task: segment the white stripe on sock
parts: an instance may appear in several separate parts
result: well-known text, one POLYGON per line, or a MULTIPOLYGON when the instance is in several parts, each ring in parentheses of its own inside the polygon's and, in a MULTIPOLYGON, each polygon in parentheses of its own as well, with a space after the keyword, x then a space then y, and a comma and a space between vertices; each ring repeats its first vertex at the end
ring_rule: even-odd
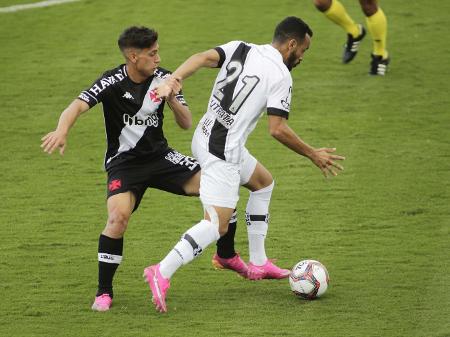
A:
POLYGON ((112 264, 120 264, 122 260, 122 256, 105 253, 98 253, 98 261, 112 264))

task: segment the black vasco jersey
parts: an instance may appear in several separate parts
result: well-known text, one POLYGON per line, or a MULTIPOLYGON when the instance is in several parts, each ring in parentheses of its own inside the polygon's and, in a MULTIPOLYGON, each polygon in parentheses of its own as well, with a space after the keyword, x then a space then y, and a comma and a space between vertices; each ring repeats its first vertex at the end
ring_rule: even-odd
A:
MULTIPOLYGON (((157 68, 152 76, 143 82, 138 84, 133 82, 129 77, 126 70, 126 66, 123 64, 113 69, 107 71, 87 89, 81 92, 78 98, 92 107, 101 102, 103 107, 107 141, 107 148, 105 158, 105 169, 134 158, 141 157, 149 158, 158 156, 168 149, 168 144, 163 132, 163 111, 165 101, 157 97, 154 89, 171 73, 163 68, 157 68)), ((176 97, 181 104, 187 105, 181 92, 176 97)))

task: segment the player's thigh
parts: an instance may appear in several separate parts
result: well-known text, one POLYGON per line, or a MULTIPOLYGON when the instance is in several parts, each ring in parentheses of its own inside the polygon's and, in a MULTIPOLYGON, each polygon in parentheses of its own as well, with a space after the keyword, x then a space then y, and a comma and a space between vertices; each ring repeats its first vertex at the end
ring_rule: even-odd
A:
POLYGON ((129 218, 133 211, 136 204, 136 197, 133 192, 129 191, 120 193, 110 196, 107 201, 108 219, 115 218, 117 222, 127 222, 129 218))
POLYGON ((209 159, 201 163, 202 167, 201 171, 200 188, 200 198, 204 207, 210 206, 214 206, 234 209, 239 199, 240 173, 239 174, 240 164, 230 163, 220 159, 210 154, 209 159))
MULTIPOLYGON (((115 166, 107 171, 107 200, 116 195, 131 192, 134 197, 133 201, 134 205, 132 211, 134 211, 138 208, 147 187, 146 181, 149 174, 147 167, 147 164, 135 161, 128 161, 115 166)), ((113 210, 120 213, 122 209, 115 206, 108 211, 109 215, 114 215, 113 210)), ((111 201, 114 205, 117 202, 111 201)))
POLYGON ((181 153, 175 150, 171 149, 169 151, 158 158, 153 158, 152 169, 152 173, 147 182, 147 186, 165 191, 170 193, 182 195, 197 196, 199 195, 200 176, 200 166, 196 159, 181 153))
POLYGON ((256 158, 245 148, 244 148, 241 155, 240 172, 240 185, 243 186, 248 183, 252 176, 254 172, 258 162, 256 158))
POLYGON ((186 195, 193 196, 197 196, 199 195, 200 183, 201 172, 197 171, 194 175, 189 178, 183 185, 182 187, 186 195))
POLYGON ((261 163, 257 162, 256 166, 248 182, 246 184, 242 185, 247 188, 251 191, 255 191, 259 190, 268 186, 273 183, 273 178, 271 174, 261 163))

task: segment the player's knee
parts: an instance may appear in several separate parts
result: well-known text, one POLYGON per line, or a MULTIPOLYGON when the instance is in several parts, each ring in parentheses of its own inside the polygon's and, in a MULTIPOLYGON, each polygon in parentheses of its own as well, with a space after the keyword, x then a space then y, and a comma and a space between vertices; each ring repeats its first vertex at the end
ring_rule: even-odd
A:
POLYGON ((226 234, 228 230, 228 228, 229 220, 232 214, 221 213, 219 214, 213 206, 205 206, 205 211, 209 218, 209 220, 208 220, 214 228, 218 231, 220 236, 222 236, 226 234))
POLYGON ((228 231, 228 227, 229 223, 228 222, 226 223, 220 224, 219 227, 219 233, 220 237, 224 236, 228 231))
POLYGON ((319 11, 324 12, 328 10, 330 8, 331 4, 331 0, 313 0, 313 2, 315 6, 319 11))
POLYGON ((371 16, 377 12, 378 8, 377 1, 375 0, 360 0, 360 2, 361 8, 363 12, 367 17, 371 16))
POLYGON ((274 181, 273 177, 269 172, 268 175, 264 176, 262 180, 261 181, 261 188, 265 188, 271 186, 272 186, 273 189, 274 181))
POLYGON ((258 163, 251 177, 247 184, 243 185, 246 187, 251 191, 257 191, 261 189, 265 188, 273 184, 273 177, 271 173, 263 166, 259 163, 258 163))
POLYGON ((127 227, 130 215, 126 212, 123 211, 118 208, 113 208, 109 213, 107 226, 109 230, 110 231, 114 232, 117 234, 123 234, 125 231, 127 227))
POLYGON ((259 179, 253 187, 253 188, 252 192, 256 192, 261 190, 264 189, 268 189, 273 190, 274 182, 274 180, 271 174, 270 173, 267 175, 265 175, 260 178, 262 179, 259 179))

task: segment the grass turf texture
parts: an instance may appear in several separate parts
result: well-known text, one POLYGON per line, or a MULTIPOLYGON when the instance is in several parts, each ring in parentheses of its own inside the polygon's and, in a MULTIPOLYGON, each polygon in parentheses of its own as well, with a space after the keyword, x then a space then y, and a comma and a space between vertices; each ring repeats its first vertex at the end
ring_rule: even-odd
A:
MULTIPOLYGON (((399 0, 382 2, 389 21, 388 47, 393 60, 386 78, 369 77, 370 36, 362 44, 359 56, 349 65, 339 64, 345 34, 314 9, 311 1, 233 1, 220 2, 200 1, 139 2, 115 1, 88 1, 0 15, 0 43, 2 51, 0 91, 1 158, 0 165, 2 204, 0 211, 2 238, 0 242, 0 336, 323 336, 450 336, 450 286, 449 265, 450 185, 449 180, 450 154, 448 78, 450 74, 449 45, 444 42, 450 26, 446 16, 450 9, 448 2, 434 0, 407 4, 399 0), (124 27, 134 24, 153 26, 160 32, 162 66, 173 69, 191 54, 237 38, 261 44, 270 41, 274 25, 286 15, 300 15, 314 28, 314 39, 302 65, 293 71, 294 85, 290 125, 313 146, 336 146, 339 153, 347 156, 343 175, 326 181, 310 162, 288 151, 269 137, 265 117, 248 141, 249 150, 272 171, 276 182, 271 209, 271 223, 266 247, 270 257, 278 257, 280 265, 290 267, 303 258, 314 258, 324 263, 330 272, 331 286, 323 298, 308 303, 291 295, 287 281, 247 282, 228 272, 215 272, 210 265, 213 246, 196 261, 175 274, 168 296, 169 314, 161 315, 153 311, 148 286, 141 281, 142 268, 161 259, 184 231, 198 220, 202 212, 199 201, 149 189, 125 236, 124 261, 116 274, 114 307, 108 313, 93 313, 90 309, 97 282, 97 238, 106 221, 105 198, 105 175, 101 168, 105 145, 101 107, 97 107, 81 117, 70 134, 65 156, 43 154, 39 147, 41 137, 55 127, 59 115, 65 106, 105 70, 123 62, 115 41, 124 27)), ((204 70, 185 82, 185 93, 197 123, 204 111, 216 71, 204 70)), ((172 147, 189 154, 192 131, 178 130, 170 113, 166 113, 165 133, 172 147)), ((236 247, 247 257, 245 223, 243 217, 247 192, 242 190, 236 247)), ((363 23, 363 16, 356 1, 343 1, 354 18, 363 23)), ((1 1, 2 7, 25 2, 1 1)))

